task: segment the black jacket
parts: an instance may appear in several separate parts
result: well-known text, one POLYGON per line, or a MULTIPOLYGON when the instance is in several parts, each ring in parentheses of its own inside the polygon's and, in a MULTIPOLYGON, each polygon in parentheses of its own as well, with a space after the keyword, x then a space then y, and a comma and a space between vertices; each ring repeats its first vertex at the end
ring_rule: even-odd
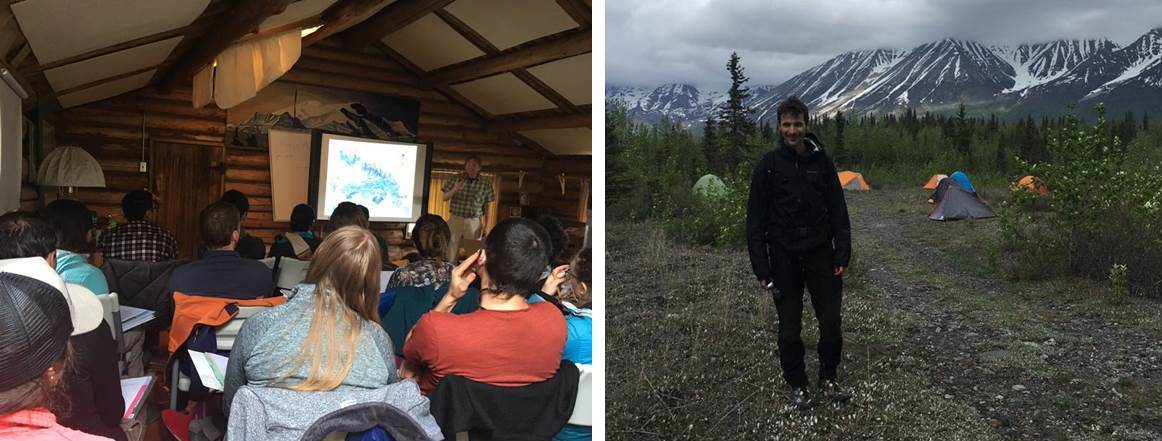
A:
POLYGON ((521 387, 502 387, 480 383, 455 375, 447 375, 428 396, 431 401, 431 413, 444 433, 445 439, 454 440, 458 432, 469 432, 469 439, 473 441, 549 441, 561 430, 571 417, 578 391, 580 375, 576 365, 563 359, 556 374, 548 380, 521 387))
POLYGON ((747 212, 747 243, 753 271, 760 280, 772 280, 771 267, 767 245, 777 245, 792 253, 810 250, 829 243, 834 249, 834 265, 847 266, 850 260, 851 246, 850 223, 843 192, 833 163, 814 134, 808 134, 805 141, 810 149, 801 156, 781 141, 776 149, 763 157, 753 172, 747 212))
POLYGON ((118 441, 123 441, 128 438, 120 425, 124 407, 120 386, 120 376, 118 370, 118 349, 108 325, 103 320, 96 329, 70 338, 73 350, 72 368, 63 379, 71 407, 60 418, 61 425, 95 435, 111 438, 118 441))

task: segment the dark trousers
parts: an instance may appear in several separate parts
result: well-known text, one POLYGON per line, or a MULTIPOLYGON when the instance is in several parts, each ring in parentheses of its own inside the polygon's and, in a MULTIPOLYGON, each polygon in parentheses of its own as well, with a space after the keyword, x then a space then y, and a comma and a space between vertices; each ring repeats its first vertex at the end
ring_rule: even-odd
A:
POLYGON ((842 278, 834 275, 833 253, 830 244, 804 252, 788 252, 776 244, 771 244, 769 250, 775 276, 775 284, 783 294, 776 304, 778 316, 778 345, 784 378, 791 387, 808 386, 804 360, 805 347, 801 337, 804 287, 810 293, 812 306, 819 324, 820 338, 817 349, 820 361, 819 380, 837 380, 837 369, 841 361, 842 341, 841 318, 842 278))

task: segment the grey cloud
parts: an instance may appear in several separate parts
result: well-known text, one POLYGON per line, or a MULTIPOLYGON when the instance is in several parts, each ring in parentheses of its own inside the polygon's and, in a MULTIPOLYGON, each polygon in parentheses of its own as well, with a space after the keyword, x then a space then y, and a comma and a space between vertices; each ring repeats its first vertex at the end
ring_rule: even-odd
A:
POLYGON ((731 51, 739 51, 752 85, 777 84, 810 67, 847 51, 885 48, 904 49, 948 37, 994 44, 1034 43, 1062 39, 1107 38, 1123 46, 1153 28, 1162 26, 1162 2, 1155 0, 1027 0, 839 0, 821 1, 799 0, 714 0, 692 1, 614 0, 607 2, 606 35, 606 81, 610 84, 648 86, 672 82, 721 87, 728 81, 724 67, 731 51))

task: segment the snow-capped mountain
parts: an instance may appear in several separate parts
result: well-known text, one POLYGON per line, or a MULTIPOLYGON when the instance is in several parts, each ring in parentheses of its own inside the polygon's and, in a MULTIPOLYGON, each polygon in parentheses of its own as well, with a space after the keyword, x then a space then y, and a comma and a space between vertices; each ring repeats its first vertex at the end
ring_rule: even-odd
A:
MULTIPOLYGON (((1101 101, 1116 115, 1128 111, 1162 113, 1162 27, 1150 31, 1124 48, 1106 39, 1056 41, 1012 46, 988 46, 972 41, 949 39, 923 44, 909 50, 849 51, 803 72, 778 85, 750 85, 752 96, 747 102, 760 120, 774 120, 777 104, 790 94, 800 96, 817 114, 832 114, 838 111, 859 114, 896 112, 910 107, 918 111, 950 112, 964 102, 970 111, 1019 115, 1030 114, 1057 115, 1066 112, 1068 103, 1078 103, 1083 113, 1101 101)), ((692 125, 701 122, 725 97, 724 91, 701 91, 692 86, 670 84, 655 89, 607 87, 607 104, 620 99, 635 119, 652 122, 666 117, 692 125)))
POLYGON ((652 123, 658 122, 665 117, 681 122, 704 121, 709 112, 726 99, 723 91, 709 91, 703 92, 693 86, 684 84, 668 84, 652 89, 637 87, 608 87, 606 91, 607 101, 611 103, 615 100, 621 101, 626 107, 631 117, 637 120, 652 123))

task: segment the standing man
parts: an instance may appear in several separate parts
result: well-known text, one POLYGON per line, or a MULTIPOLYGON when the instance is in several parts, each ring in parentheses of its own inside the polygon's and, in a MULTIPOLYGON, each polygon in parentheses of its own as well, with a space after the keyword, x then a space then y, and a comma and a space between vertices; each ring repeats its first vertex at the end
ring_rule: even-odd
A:
POLYGON ((778 346, 784 379, 793 388, 792 403, 804 411, 813 405, 804 363, 804 346, 801 335, 804 286, 809 291, 820 331, 818 351, 820 361, 819 386, 825 396, 832 401, 847 401, 851 396, 840 390, 837 381, 837 369, 841 360, 842 341, 841 320, 842 276, 849 262, 851 252, 850 223, 844 197, 834 165, 813 133, 808 133, 809 114, 806 105, 795 96, 785 100, 776 110, 780 140, 776 149, 766 154, 753 172, 747 212, 747 241, 752 268, 761 286, 773 294, 778 316, 778 346))
POLYGON ((491 184, 485 179, 479 176, 481 168, 480 158, 474 155, 467 158, 464 165, 464 173, 459 174, 451 180, 443 185, 443 201, 451 200, 449 225, 451 232, 451 239, 448 260, 453 263, 457 261, 462 238, 476 239, 482 237, 482 232, 486 232, 488 228, 483 219, 487 214, 487 205, 496 199, 491 184))

